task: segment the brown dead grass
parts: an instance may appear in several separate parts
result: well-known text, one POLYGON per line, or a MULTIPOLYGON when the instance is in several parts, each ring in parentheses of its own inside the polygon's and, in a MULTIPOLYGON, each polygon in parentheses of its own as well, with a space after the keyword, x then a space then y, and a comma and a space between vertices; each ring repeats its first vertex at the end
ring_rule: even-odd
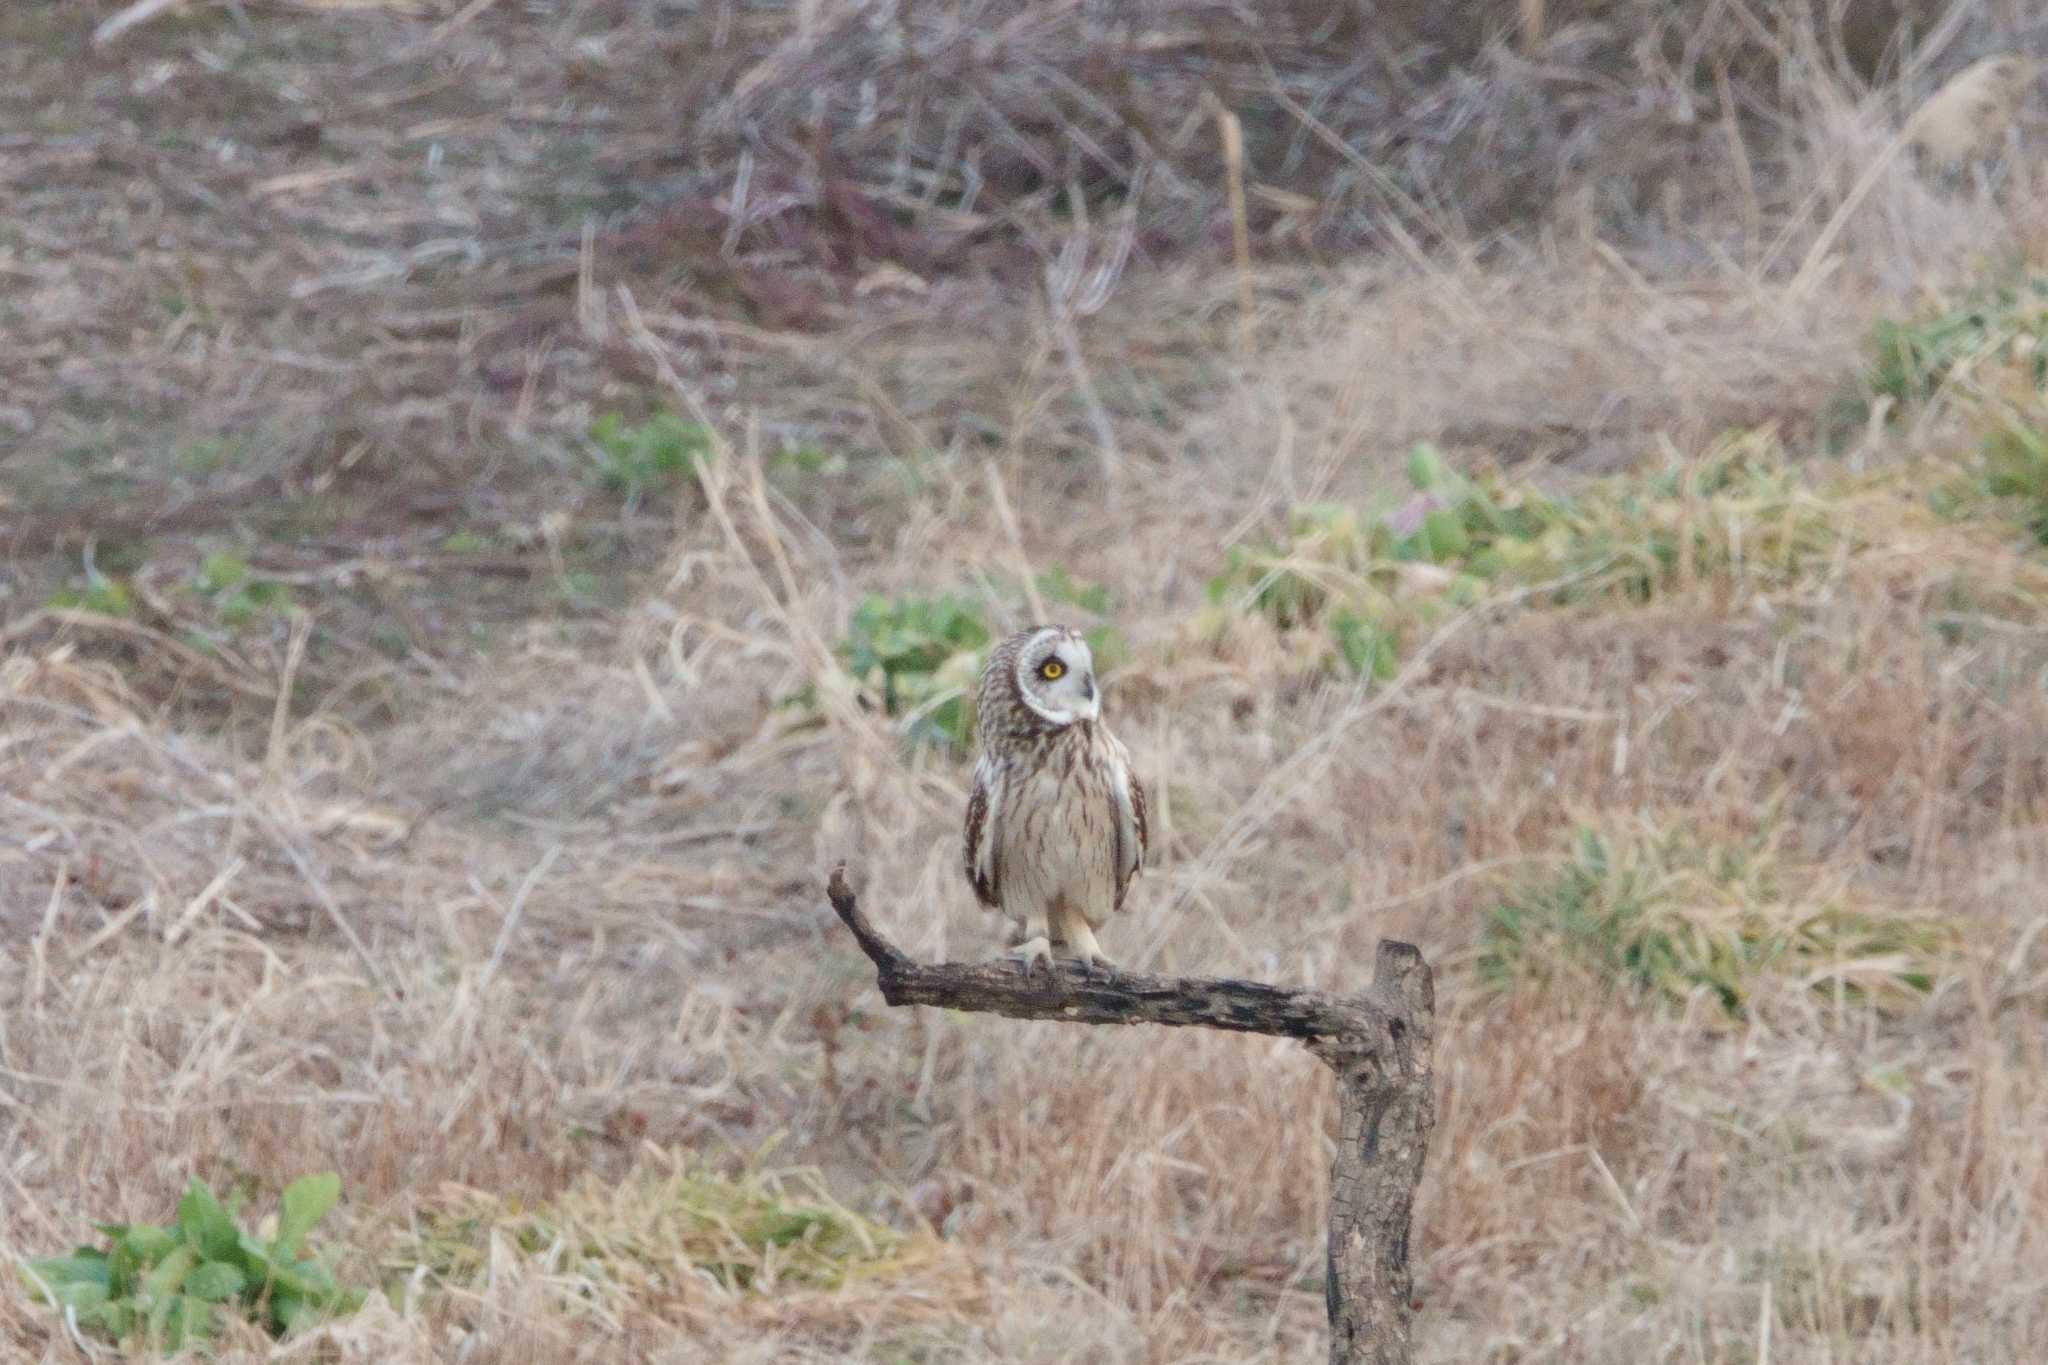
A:
MULTIPOLYGON (((1928 187, 1885 141, 1931 71, 1864 93, 1865 38, 1780 108, 1794 134, 1756 155, 1754 202, 1709 177, 1696 238, 1673 230, 1654 191, 1617 237, 1617 187, 1554 197, 1513 242, 1268 265, 1286 232, 1262 219, 1252 349, 1240 349, 1226 255, 1184 242, 1222 192, 1193 178, 1194 142, 1165 148, 1144 213, 1077 226, 1024 185, 983 224, 910 216, 962 254, 915 261, 871 140, 943 135, 944 89, 890 72, 864 125, 851 72, 888 33, 827 5, 807 30, 768 10, 731 10, 730 49, 700 68, 649 6, 494 7, 440 34, 453 5, 186 7, 90 53, 91 14, 12 8, 0 48, 71 63, 9 69, 0 260, 5 369, 0 772, 0 1265, 82 1240, 93 1220, 164 1218, 188 1174, 261 1191, 331 1167, 346 1191, 331 1231, 345 1275, 393 1289, 311 1351, 320 1358, 407 1361, 1291 1361, 1319 1355, 1328 1081, 1291 1045, 889 1012, 818 901, 822 870, 850 857, 879 923, 920 956, 980 957, 995 940, 955 869, 965 769, 859 708, 828 653, 863 592, 958 590, 1009 625, 1024 608, 998 585, 1020 559, 1108 586, 1133 658, 1109 683, 1116 720, 1155 792, 1156 864, 1108 947, 1130 964, 1355 988, 1383 935, 1415 940, 1438 966, 1440 1119, 1416 1216, 1422 1359, 1447 1362, 1991 1361, 2048 1358, 2048 1094, 2040 1036, 2048 957, 2038 890, 2048 876, 2048 567, 2007 523, 1934 518, 1923 491, 1973 439, 1967 413, 1943 406, 1845 443, 1867 482, 1823 485, 1835 558, 1766 595, 1724 577, 1634 607, 1517 605, 1467 618, 1395 689, 1360 695, 1251 622, 1220 647, 1188 630, 1223 551, 1295 502, 1374 489, 1416 438, 1561 484, 1768 421, 1803 448, 1870 318, 2041 244, 2039 182, 2016 168, 1997 199, 1928 187), (1544 875, 1575 823, 1643 814, 1722 840, 1767 834, 1812 885, 1956 927, 1961 945, 1926 995, 1880 1009, 1795 979, 1764 979, 1739 1020, 1701 996, 1673 1010, 1597 982, 1488 991, 1473 968, 1478 925, 1505 882, 1544 875), (652 1190, 682 1167, 736 1180, 791 1165, 901 1245, 847 1284, 728 1288, 637 1254, 608 1276, 520 1235, 539 1221, 645 1249, 670 1234, 607 1192, 652 1190), (695 405, 726 442, 704 484, 631 503, 592 478, 591 417, 695 405), (753 68, 758 218, 725 241, 734 150, 704 132, 681 165, 675 119, 753 68), (222 548, 293 584, 297 610, 227 631, 178 586, 222 548), (842 172, 795 176, 798 81, 832 91, 842 172), (33 608, 93 572, 137 584, 138 617, 118 626, 33 608), (420 1273, 421 1232, 454 1208, 482 1222, 476 1274, 420 1273), (1102 275, 1048 301, 1042 268, 1070 233, 1102 275), (776 458, 804 446, 846 461, 808 476, 776 458), (988 498, 991 470, 1016 509, 1016 543, 988 498)), ((1496 52, 1437 73, 1490 127, 1612 33, 1555 6, 1549 76, 1496 52)), ((1025 6, 1010 101, 1062 78, 1083 19, 1025 6)), ((0 1292, 0 1354, 85 1358, 47 1312, 0 1292)), ((1314 165, 1280 161, 1255 123, 1246 155, 1284 190, 1314 165)), ((1457 207, 1454 146, 1405 166, 1457 207)), ((1188 74, 1159 55, 1145 98, 1181 100, 1188 74)), ((916 7, 921 43, 967 21, 916 7)), ((1125 113, 1061 106, 1069 130, 1125 113)))

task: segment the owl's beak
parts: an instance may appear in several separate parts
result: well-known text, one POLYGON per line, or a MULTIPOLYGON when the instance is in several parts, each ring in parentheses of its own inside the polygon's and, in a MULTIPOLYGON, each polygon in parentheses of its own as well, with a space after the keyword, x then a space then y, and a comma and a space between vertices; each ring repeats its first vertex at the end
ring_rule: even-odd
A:
POLYGON ((1085 703, 1087 719, 1098 719, 1100 714, 1100 698, 1092 676, 1084 680, 1083 702, 1085 703))

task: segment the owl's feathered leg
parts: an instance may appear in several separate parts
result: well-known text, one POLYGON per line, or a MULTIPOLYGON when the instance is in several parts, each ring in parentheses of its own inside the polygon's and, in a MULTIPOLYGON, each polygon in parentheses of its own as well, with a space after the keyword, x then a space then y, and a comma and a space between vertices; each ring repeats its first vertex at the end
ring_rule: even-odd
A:
POLYGON ((1069 913, 1065 929, 1065 936, 1073 957, 1088 967, 1110 968, 1115 966, 1102 950, 1085 918, 1080 913, 1069 913))
POLYGON ((1053 965, 1047 911, 1043 906, 1035 906, 1026 912, 1023 939, 1013 950, 1011 955, 1021 960, 1028 971, 1042 960, 1049 970, 1053 965))

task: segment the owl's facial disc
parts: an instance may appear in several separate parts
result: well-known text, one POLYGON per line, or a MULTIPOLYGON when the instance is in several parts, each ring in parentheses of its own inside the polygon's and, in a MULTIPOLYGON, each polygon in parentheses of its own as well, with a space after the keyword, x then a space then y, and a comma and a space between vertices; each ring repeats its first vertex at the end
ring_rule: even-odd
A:
POLYGON ((1082 720, 1096 721, 1101 715, 1101 695, 1096 684, 1091 653, 1085 640, 1075 632, 1051 627, 1035 637, 1019 655, 1017 683, 1020 696, 1033 712, 1053 726, 1063 727, 1082 720))

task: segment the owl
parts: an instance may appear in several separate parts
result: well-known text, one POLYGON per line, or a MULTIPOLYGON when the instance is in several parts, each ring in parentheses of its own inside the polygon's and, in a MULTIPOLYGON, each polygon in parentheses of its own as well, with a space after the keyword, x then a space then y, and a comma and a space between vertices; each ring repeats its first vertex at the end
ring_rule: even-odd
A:
POLYGON ((1008 915, 1019 935, 1016 953, 1028 970, 1042 960, 1050 968, 1055 948, 1086 966, 1110 965, 1094 934, 1123 905, 1131 882, 1140 871, 1147 846, 1146 799, 1125 747, 1102 722, 1100 693, 1089 647, 1080 633, 1061 625, 1040 625, 1010 636, 993 650, 979 681, 977 721, 980 749, 965 821, 965 873, 982 905, 1008 915))
POLYGON ((2009 53, 1985 58, 1960 71, 1919 107, 1905 128, 1909 142, 1934 169, 1954 174, 1970 164, 1994 157, 2005 144, 2009 130, 2019 122, 2026 97, 2042 67, 2024 54, 2009 53))

